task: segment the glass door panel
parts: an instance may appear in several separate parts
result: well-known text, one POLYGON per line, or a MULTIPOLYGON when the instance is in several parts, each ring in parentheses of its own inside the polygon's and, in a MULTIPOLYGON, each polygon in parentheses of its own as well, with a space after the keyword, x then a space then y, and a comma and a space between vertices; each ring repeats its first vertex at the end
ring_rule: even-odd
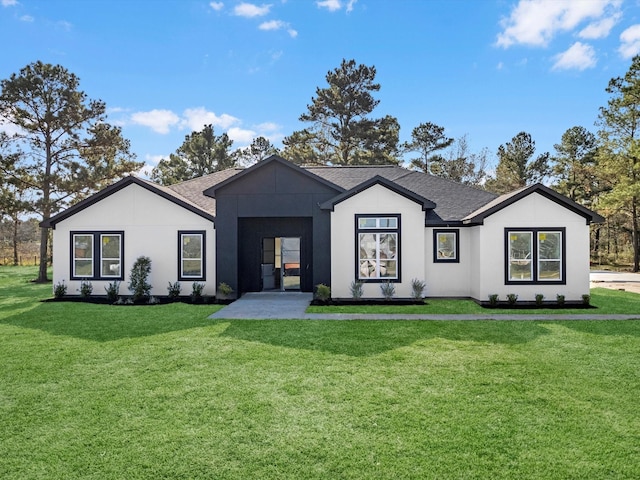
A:
POLYGON ((300 237, 281 237, 281 260, 282 264, 281 273, 281 290, 300 290, 301 283, 300 280, 300 237))

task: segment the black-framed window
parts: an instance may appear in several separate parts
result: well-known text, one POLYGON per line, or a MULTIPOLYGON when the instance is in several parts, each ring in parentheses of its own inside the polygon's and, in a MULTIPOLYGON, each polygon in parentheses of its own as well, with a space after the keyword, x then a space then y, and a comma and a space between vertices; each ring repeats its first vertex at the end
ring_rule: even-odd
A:
POLYGON ((566 284, 566 278, 566 230, 563 226, 559 228, 505 228, 505 284, 566 284))
POLYGON ((205 267, 206 263, 206 231, 178 231, 178 243, 179 247, 178 258, 178 277, 179 281, 202 280, 206 279, 205 267))
POLYGON ((124 231, 72 231, 71 236, 71 260, 70 271, 72 280, 82 279, 91 280, 123 280, 124 236, 124 231))
POLYGON ((355 217, 356 225, 356 277, 359 281, 368 282, 393 281, 400 281, 400 214, 391 215, 385 214, 376 215, 362 214, 355 217))
POLYGON ((436 229, 433 231, 434 253, 434 262, 453 263, 460 263, 459 250, 459 229, 436 229))

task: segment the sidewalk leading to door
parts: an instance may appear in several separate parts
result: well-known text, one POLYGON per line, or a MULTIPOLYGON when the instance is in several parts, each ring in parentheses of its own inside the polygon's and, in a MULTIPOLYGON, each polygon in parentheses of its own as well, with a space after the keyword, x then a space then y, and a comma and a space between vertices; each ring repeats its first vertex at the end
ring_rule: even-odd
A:
POLYGON ((313 293, 295 292, 286 291, 288 292, 257 292, 247 293, 237 300, 221 309, 209 317, 215 319, 298 319, 305 318, 306 310, 313 298, 313 293))

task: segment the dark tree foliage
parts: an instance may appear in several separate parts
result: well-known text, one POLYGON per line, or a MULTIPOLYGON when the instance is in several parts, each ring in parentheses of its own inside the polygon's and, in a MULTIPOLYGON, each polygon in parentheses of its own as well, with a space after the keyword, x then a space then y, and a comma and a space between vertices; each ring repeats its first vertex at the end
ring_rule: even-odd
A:
POLYGON ((494 178, 487 181, 487 189, 496 193, 503 194, 525 186, 541 182, 549 175, 549 153, 545 152, 535 157, 535 143, 530 134, 521 131, 509 142, 499 147, 497 153, 499 161, 494 178))
POLYGON ((328 87, 316 89, 316 96, 307 107, 308 111, 300 116, 300 121, 310 123, 310 127, 294 133, 283 140, 285 146, 284 157, 296 163, 344 165, 367 163, 374 164, 398 164, 398 138, 399 126, 397 120, 389 116, 377 119, 370 116, 380 101, 374 98, 373 93, 379 91, 380 85, 375 82, 376 68, 358 64, 353 60, 343 60, 340 66, 326 75, 328 87))
POLYGON ((186 135, 183 144, 168 159, 164 159, 152 170, 151 179, 165 185, 169 185, 196 178, 212 173, 230 168, 235 167, 237 162, 236 154, 230 152, 233 142, 226 133, 216 136, 212 124, 204 126, 203 130, 186 135))
POLYGON ((580 126, 574 126, 563 133, 560 143, 555 145, 556 155, 551 158, 552 165, 552 173, 556 180, 554 189, 575 201, 587 206, 590 206, 599 190, 596 166, 597 140, 594 134, 580 126))
MULTIPOLYGON (((60 65, 45 64, 39 61, 28 65, 0 83, 0 116, 16 127, 16 133, 6 138, 7 149, 12 153, 3 155, 0 170, 5 178, 11 178, 27 192, 26 196, 32 203, 32 210, 40 215, 42 220, 47 220, 54 214, 119 178, 142 168, 130 151, 130 143, 121 136, 121 128, 106 124, 105 103, 99 100, 91 100, 79 89, 79 78, 60 65)), ((47 281, 48 247, 48 229, 42 227, 40 245, 40 261, 38 281, 47 281)))
POLYGON ((455 141, 448 150, 442 155, 438 155, 430 165, 431 174, 449 179, 458 183, 483 188, 488 177, 487 170, 488 157, 489 153, 487 148, 483 149, 478 153, 470 153, 466 136, 463 136, 455 141))
POLYGON ((272 155, 279 154, 279 150, 266 138, 261 136, 260 137, 254 138, 250 146, 238 150, 237 156, 239 164, 243 166, 250 166, 267 158, 272 155))
POLYGON ((631 66, 624 76, 611 79, 606 90, 611 96, 606 107, 601 107, 599 118, 599 129, 600 145, 597 157, 598 168, 604 175, 608 190, 601 198, 601 207, 605 210, 605 214, 614 213, 622 213, 626 219, 625 226, 631 234, 633 253, 633 272, 640 271, 640 105, 640 55, 633 58, 631 66))
POLYGON ((414 169, 427 173, 431 173, 430 163, 442 161, 442 157, 435 153, 448 147, 454 142, 454 138, 448 138, 444 133, 445 128, 430 122, 426 122, 421 124, 413 129, 410 142, 406 142, 403 146, 406 152, 419 152, 419 157, 411 160, 410 163, 414 169))

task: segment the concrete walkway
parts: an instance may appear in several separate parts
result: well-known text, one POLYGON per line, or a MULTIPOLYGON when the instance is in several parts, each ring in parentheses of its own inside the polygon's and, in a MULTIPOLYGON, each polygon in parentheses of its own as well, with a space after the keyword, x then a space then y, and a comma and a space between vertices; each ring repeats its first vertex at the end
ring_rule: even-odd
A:
POLYGON ((244 294, 241 298, 212 314, 209 318, 214 319, 294 319, 321 320, 527 320, 531 321, 550 320, 619 320, 640 319, 640 312, 636 315, 601 315, 588 313, 567 315, 560 312, 551 314, 511 314, 506 311, 478 315, 472 314, 441 315, 401 314, 332 314, 328 313, 314 314, 305 312, 312 299, 312 293, 288 292, 259 292, 244 294))

